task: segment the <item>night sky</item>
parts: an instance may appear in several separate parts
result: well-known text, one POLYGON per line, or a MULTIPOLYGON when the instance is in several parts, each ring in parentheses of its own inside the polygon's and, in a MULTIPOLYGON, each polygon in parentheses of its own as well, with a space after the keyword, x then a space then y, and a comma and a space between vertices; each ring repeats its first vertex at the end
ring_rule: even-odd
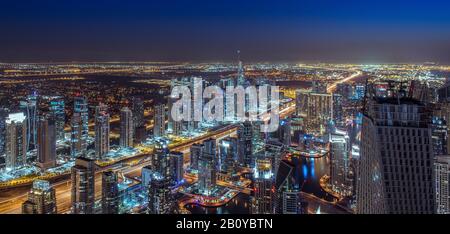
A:
POLYGON ((394 0, 362 1, 344 0, 340 1, 316 0, 300 1, 276 0, 154 0, 141 1, 95 0, 30 0, 14 1, 0 2, 0 62, 51 62, 86 61, 231 61, 236 59, 236 50, 241 50, 244 61, 330 62, 383 63, 432 61, 450 64, 450 2, 439 0, 416 1, 394 0))

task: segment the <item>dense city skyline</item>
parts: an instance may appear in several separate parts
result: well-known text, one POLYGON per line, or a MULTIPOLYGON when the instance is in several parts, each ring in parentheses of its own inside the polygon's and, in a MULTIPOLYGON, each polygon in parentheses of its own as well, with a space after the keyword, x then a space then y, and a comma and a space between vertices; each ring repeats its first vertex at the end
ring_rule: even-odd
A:
POLYGON ((450 30, 450 17, 447 11, 449 3, 435 0, 424 2, 396 1, 379 1, 372 3, 357 1, 235 1, 138 1, 127 3, 119 1, 48 1, 5 2, 0 10, 0 25, 4 32, 0 38, 0 62, 13 62, 128 61, 232 61, 236 59, 235 50, 242 50, 242 60, 247 61, 338 62, 375 63, 436 62, 446 64, 450 63, 450 30))

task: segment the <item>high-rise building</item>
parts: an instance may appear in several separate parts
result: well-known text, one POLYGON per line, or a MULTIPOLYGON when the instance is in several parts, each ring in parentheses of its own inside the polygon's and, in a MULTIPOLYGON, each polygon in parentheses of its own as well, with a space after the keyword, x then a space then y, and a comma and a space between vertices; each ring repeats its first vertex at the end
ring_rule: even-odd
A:
POLYGON ((153 173, 154 172, 152 166, 149 165, 142 168, 141 173, 141 184, 143 188, 148 188, 152 179, 153 173))
POLYGON ((202 154, 199 159, 198 172, 199 170, 198 177, 198 188, 200 193, 206 195, 210 195, 213 189, 216 184, 216 144, 216 140, 211 138, 204 141, 203 145, 204 145, 202 154))
POLYGON ((278 129, 276 139, 277 137, 280 141, 282 143, 287 147, 289 147, 291 144, 291 119, 289 118, 287 118, 280 121, 280 125, 278 129))
MULTIPOLYGON (((5 109, 1 108, 0 109, 0 159, 5 152, 6 133, 6 122, 7 113, 5 109)), ((1 168, 2 168, 1 164, 0 167, 1 168)))
POLYGON ((78 113, 80 117, 81 121, 80 120, 81 134, 81 142, 86 145, 86 146, 81 147, 84 152, 87 148, 87 142, 89 135, 89 122, 88 103, 86 97, 80 96, 76 96, 74 99, 74 115, 78 113))
POLYGON ((172 134, 177 136, 181 135, 183 128, 183 122, 181 121, 175 121, 172 116, 172 108, 174 103, 179 99, 178 97, 169 95, 168 100, 168 132, 172 134))
POLYGON ((81 156, 85 154, 87 150, 87 139, 83 137, 82 120, 80 113, 74 113, 71 120, 71 156, 74 158, 81 156))
POLYGON ((131 147, 133 147, 133 128, 134 130, 133 123, 133 118, 132 113, 130 109, 126 107, 125 107, 121 109, 120 116, 120 146, 124 148, 131 147))
POLYGON ((368 90, 362 123, 360 160, 357 175, 357 213, 401 213, 415 214, 419 213, 426 214, 435 212, 434 185, 432 169, 433 155, 431 131, 431 112, 425 104, 412 98, 408 97, 400 85, 399 89, 393 86, 388 88, 385 97, 377 96, 373 86, 368 90))
POLYGON ((333 107, 332 115, 332 119, 334 123, 338 126, 344 126, 345 122, 343 110, 343 96, 339 94, 333 94, 332 97, 333 99, 332 104, 333 102, 332 109, 333 107))
POLYGON ((51 168, 56 166, 56 129, 55 122, 52 116, 49 117, 41 116, 38 121, 38 126, 37 133, 38 139, 37 143, 38 163, 41 169, 45 170, 46 169, 51 168))
POLYGON ((172 214, 175 203, 171 193, 170 186, 171 183, 169 179, 163 177, 157 173, 155 173, 152 179, 148 188, 148 208, 147 212, 150 214, 172 214))
POLYGON ((169 153, 170 163, 171 172, 173 180, 176 184, 180 183, 183 179, 184 171, 183 164, 184 166, 184 154, 181 152, 177 152, 173 151, 169 153))
POLYGON ((50 106, 50 112, 55 122, 56 139, 59 141, 64 141, 65 139, 65 130, 64 132, 65 124, 65 103, 63 97, 52 97, 49 104, 50 106))
POLYGON ((140 143, 144 142, 147 136, 146 137, 145 118, 145 113, 144 102, 142 98, 143 97, 133 97, 132 102, 132 110, 134 126, 135 127, 134 132, 134 138, 136 143, 140 143))
POLYGON ((193 144, 190 148, 190 167, 191 169, 198 170, 199 162, 199 160, 203 152, 204 145, 202 144, 193 144))
POLYGON ((163 104, 158 104, 154 106, 154 122, 153 131, 154 137, 161 137, 165 135, 165 105, 163 104))
POLYGON ((102 212, 104 214, 118 214, 119 210, 119 194, 118 181, 118 177, 116 173, 112 171, 106 171, 102 173, 102 212))
POLYGON ((233 174, 234 173, 237 166, 238 150, 238 139, 236 138, 228 137, 226 138, 221 140, 219 144, 218 170, 223 173, 233 174))
POLYGON ((331 94, 310 91, 308 90, 296 90, 296 115, 304 117, 305 123, 305 128, 310 131, 314 131, 321 132, 325 131, 328 121, 330 121, 332 116, 332 105, 333 99, 331 94))
POLYGON ((109 152, 110 148, 110 117, 107 111, 107 106, 103 104, 100 104, 100 105, 96 107, 95 120, 95 147, 96 159, 101 159, 109 152))
POLYGON ((280 163, 281 162, 285 147, 284 146, 279 140, 275 139, 268 139, 265 144, 265 158, 270 159, 272 167, 271 169, 272 173, 276 176, 280 163))
POLYGON ((252 149, 252 136, 253 132, 252 125, 249 121, 246 121, 240 125, 237 131, 238 138, 239 142, 238 146, 239 156, 239 162, 243 165, 249 167, 251 166, 253 162, 252 157, 253 150, 252 149))
POLYGON ((274 213, 273 210, 274 206, 273 195, 273 175, 271 169, 272 167, 271 160, 267 159, 256 159, 255 171, 254 176, 254 196, 252 199, 252 205, 251 210, 252 214, 270 214, 274 213))
POLYGON ((37 95, 38 94, 34 93, 28 96, 27 96, 26 100, 20 102, 20 110, 25 114, 27 123, 27 150, 31 150, 34 149, 37 143, 37 119, 38 115, 37 110, 37 95))
POLYGON ((22 214, 56 214, 57 212, 56 200, 55 189, 51 187, 49 182, 44 180, 35 180, 31 189, 28 195, 28 199, 22 205, 22 214))
POLYGON ((9 114, 5 121, 6 125, 6 160, 5 164, 7 168, 15 168, 23 165, 26 163, 27 143, 27 121, 26 116, 22 113, 12 113, 14 114, 9 114))
POLYGON ((80 157, 76 159, 75 166, 72 167, 71 175, 72 187, 71 195, 72 207, 72 212, 75 214, 94 214, 95 190, 95 161, 84 157, 80 157))
POLYGON ((153 153, 152 157, 152 161, 153 171, 158 173, 165 178, 172 179, 172 174, 169 154, 168 143, 166 140, 162 139, 158 139, 155 143, 154 153, 153 153))
POLYGON ((436 213, 441 214, 450 214, 450 155, 440 155, 435 157, 434 165, 434 169, 435 177, 434 175, 435 183, 435 187, 436 213))
POLYGON ((338 129, 334 133, 330 134, 330 183, 333 191, 342 195, 350 195, 352 190, 350 181, 348 179, 349 175, 351 146, 349 137, 346 132, 338 129))
POLYGON ((287 161, 281 161, 278 168, 278 172, 275 177, 273 198, 274 202, 274 212, 277 214, 297 214, 301 213, 300 193, 298 187, 295 183, 294 179, 295 165, 287 161))

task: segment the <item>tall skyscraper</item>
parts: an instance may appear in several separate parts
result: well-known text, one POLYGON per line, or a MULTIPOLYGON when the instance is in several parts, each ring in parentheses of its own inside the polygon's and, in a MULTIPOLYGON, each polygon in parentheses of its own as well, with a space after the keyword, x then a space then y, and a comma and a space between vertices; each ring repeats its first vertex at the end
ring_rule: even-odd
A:
POLYGON ((133 147, 133 131, 134 127, 133 122, 133 118, 132 113, 130 109, 124 106, 121 110, 120 115, 120 146, 124 148, 131 147, 133 147))
POLYGON ((330 134, 330 181, 333 191, 342 195, 350 195, 352 190, 350 181, 348 180, 350 165, 350 158, 351 148, 350 141, 349 137, 346 132, 338 129, 334 133, 330 134))
POLYGON ((22 205, 22 214, 56 214, 57 212, 56 200, 55 189, 51 187, 49 182, 44 180, 35 180, 31 189, 28 195, 28 199, 22 205))
POLYGON ((272 167, 271 171, 276 177, 280 163, 282 159, 285 147, 284 146, 278 139, 270 139, 266 141, 265 146, 265 154, 264 154, 266 159, 270 159, 272 167))
POLYGON ((65 124, 65 116, 66 118, 65 111, 65 105, 64 98, 62 97, 52 97, 49 104, 50 106, 50 112, 52 116, 55 121, 55 125, 56 137, 58 141, 64 141, 65 139, 65 130, 64 132, 65 124))
POLYGON ((275 177, 273 198, 274 202, 274 212, 277 214, 297 214, 301 213, 301 209, 300 196, 299 192, 298 187, 294 182, 293 176, 295 171, 295 165, 287 161, 281 161, 277 170, 278 172, 275 177))
POLYGON ((344 117, 343 108, 343 96, 339 94, 332 94, 333 101, 331 102, 333 103, 332 108, 333 108, 332 115, 332 119, 337 126, 344 126, 345 121, 344 117))
MULTIPOLYGON (((87 98, 82 96, 76 96, 74 99, 74 115, 79 114, 81 120, 80 124, 81 130, 81 140, 84 144, 87 144, 88 136, 89 138, 89 120, 88 105, 87 98)), ((87 145, 86 146, 86 147, 82 146, 84 151, 87 147, 87 145)))
POLYGON ((165 135, 165 105, 163 104, 158 104, 154 106, 154 124, 153 129, 154 137, 161 137, 165 135))
POLYGON ((393 86, 388 88, 386 97, 376 95, 376 86, 372 85, 368 93, 362 122, 360 162, 358 166, 357 193, 357 213, 370 213, 427 214, 435 212, 432 165, 433 161, 433 155, 431 131, 430 125, 431 121, 431 112, 425 104, 407 96, 405 91, 400 87, 393 86))
POLYGON ((6 125, 6 167, 14 169, 15 168, 23 165, 26 163, 27 143, 27 121, 26 116, 22 113, 15 113, 13 114, 9 114, 5 121, 6 125))
POLYGON ((237 132, 239 143, 238 147, 239 153, 239 162, 244 165, 248 167, 252 166, 252 152, 253 154, 252 147, 252 132, 253 134, 252 124, 248 121, 246 121, 240 125, 237 132))
POLYGON ((133 97, 132 102, 132 110, 134 126, 134 135, 135 143, 141 143, 145 141, 147 137, 145 123, 145 113, 144 102, 142 98, 143 97, 133 97))
POLYGON ((41 116, 38 121, 38 125, 37 134, 38 138, 37 145, 38 160, 38 164, 43 170, 57 166, 56 165, 56 133, 55 122, 52 116, 49 117, 41 116))
POLYGON ((76 159, 75 165, 72 169, 71 173, 72 189, 71 193, 72 209, 73 214, 94 214, 95 190, 95 162, 89 158, 80 157, 76 159))
POLYGON ((245 72, 243 64, 240 58, 240 51, 238 51, 238 63, 237 80, 237 85, 245 86, 246 85, 245 72))
POLYGON ((25 114, 27 122, 27 150, 30 150, 34 149, 37 143, 37 119, 38 115, 37 110, 37 95, 38 94, 34 93, 31 95, 27 96, 26 100, 20 102, 20 110, 25 114))
POLYGON ((183 168, 184 162, 184 155, 182 152, 178 152, 172 151, 169 155, 170 161, 170 165, 172 177, 174 182, 176 183, 180 183, 183 179, 184 171, 184 166, 183 168))
POLYGON ((102 173, 102 213, 105 214, 118 214, 119 212, 119 194, 118 181, 118 177, 116 173, 112 171, 106 171, 102 173))
POLYGON ((71 120, 71 156, 74 158, 81 156, 85 154, 87 150, 87 139, 83 138, 82 119, 80 113, 74 113, 71 120))
POLYGON ((100 104, 100 105, 96 107, 95 120, 95 143, 96 157, 97 159, 101 159, 109 152, 110 148, 110 117, 107 111, 107 106, 103 104, 100 104))
MULTIPOLYGON (((0 156, 4 154, 6 149, 5 143, 6 141, 6 121, 7 113, 5 109, 1 108, 0 109, 0 156)), ((0 168, 2 167, 0 164, 0 168)))
POLYGON ((198 170, 199 162, 199 160, 201 156, 203 153, 204 145, 202 144, 193 144, 190 148, 190 168, 196 170, 198 170))
POLYGON ((219 148, 219 155, 218 170, 222 172, 223 173, 233 174, 234 173, 238 163, 237 164, 238 152, 238 142, 237 138, 228 137, 226 138, 221 140, 218 146, 219 148))
POLYGON ((272 167, 271 160, 267 159, 256 159, 255 171, 254 176, 254 196, 252 199, 252 205, 251 210, 252 214, 272 214, 274 206, 273 193, 273 175, 271 169, 272 167))
POLYGON ((169 95, 168 100, 168 132, 176 136, 177 136, 181 135, 183 128, 183 122, 181 121, 175 121, 172 117, 172 109, 173 105, 178 99, 178 97, 169 95))
POLYGON ((279 139, 281 143, 282 143, 287 147, 289 147, 291 143, 291 119, 289 118, 287 118, 280 121, 280 125, 277 132, 275 132, 279 134, 275 137, 279 139))
POLYGON ((216 163, 215 165, 216 159, 216 140, 211 138, 204 141, 204 145, 203 152, 199 159, 198 172, 199 170, 198 179, 198 186, 200 194, 209 195, 212 193, 212 190, 216 184, 216 163))
POLYGON ((435 157, 434 165, 435 179, 435 187, 436 213, 441 214, 450 214, 450 155, 440 155, 435 157))
POLYGON ((154 154, 153 152, 152 161, 153 171, 158 173, 165 178, 172 179, 172 175, 170 165, 170 159, 169 154, 168 143, 166 140, 160 139, 155 142, 154 154))
POLYGON ((296 90, 296 115, 304 117, 305 127, 308 131, 325 132, 327 124, 331 119, 332 115, 332 105, 333 99, 331 94, 324 93, 311 91, 307 90, 296 90))
POLYGON ((161 176, 156 173, 152 179, 150 183, 148 194, 148 208, 147 212, 150 214, 172 214, 175 203, 172 196, 170 188, 171 181, 161 176))

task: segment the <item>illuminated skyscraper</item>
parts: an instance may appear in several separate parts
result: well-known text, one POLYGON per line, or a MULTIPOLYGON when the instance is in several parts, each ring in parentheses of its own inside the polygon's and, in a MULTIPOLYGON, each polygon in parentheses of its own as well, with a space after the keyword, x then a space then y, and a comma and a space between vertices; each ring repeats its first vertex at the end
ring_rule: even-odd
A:
POLYGON ((9 114, 5 121, 6 125, 6 167, 13 169, 26 163, 27 143, 27 121, 26 116, 22 113, 15 113, 13 114, 9 114))
POLYGON ((83 150, 87 148, 87 142, 89 135, 89 127, 88 122, 89 124, 88 105, 87 100, 85 97, 81 96, 76 96, 74 99, 74 115, 78 113, 80 117, 81 121, 81 142, 83 142, 86 146, 82 146, 83 150))
POLYGON ((165 105, 163 104, 158 104, 154 106, 154 124, 153 131, 154 137, 161 137, 165 135, 165 105))
POLYGON ((103 104, 100 104, 100 105, 96 107, 95 120, 95 149, 96 157, 97 159, 101 159, 109 152, 110 148, 110 117, 107 111, 107 106, 103 104))
POLYGON ((278 129, 276 138, 287 147, 289 147, 291 143, 291 119, 289 118, 287 118, 280 121, 280 125, 278 129))
POLYGON ((37 95, 38 94, 34 93, 33 94, 28 96, 25 100, 20 102, 20 107, 21 111, 25 114, 27 122, 27 150, 29 150, 34 149, 37 143, 37 119, 38 115, 37 110, 37 95))
POLYGON ((172 177, 174 182, 176 183, 180 183, 183 179, 184 171, 183 164, 184 166, 184 160, 183 156, 184 156, 182 152, 178 152, 172 151, 174 152, 170 152, 169 156, 170 160, 171 178, 172 177))
POLYGON ((198 170, 199 162, 199 160, 203 152, 204 145, 202 144, 193 144, 190 148, 190 167, 191 169, 198 170))
MULTIPOLYGON (((7 113, 5 109, 1 108, 0 109, 0 160, 2 160, 1 156, 5 153, 6 131, 6 122, 7 113)), ((4 164, 4 162, 1 162, 0 164, 0 168, 2 168, 2 164, 4 164)))
POLYGON ((237 165, 238 151, 238 142, 237 138, 234 138, 228 137, 226 138, 221 140, 218 146, 219 146, 219 157, 218 168, 222 173, 226 173, 230 174, 234 173, 237 165))
POLYGON ((171 183, 169 179, 165 178, 157 173, 154 173, 152 179, 148 188, 148 208, 147 213, 152 214, 172 214, 175 203, 171 193, 170 186, 171 183))
POLYGON ((450 214, 450 155, 441 155, 435 157, 434 166, 435 177, 434 175, 435 182, 436 208, 436 213, 441 214, 450 214))
POLYGON ((133 123, 133 118, 132 113, 130 109, 126 107, 125 107, 121 109, 120 116, 120 146, 124 148, 131 147, 133 147, 133 128, 134 130, 133 123))
POLYGON ((71 171, 72 191, 71 190, 72 212, 75 214, 94 214, 95 190, 95 161, 82 157, 77 158, 74 166, 71 171))
POLYGON ((204 145, 203 152, 199 159, 198 172, 199 170, 198 179, 198 187, 200 193, 206 195, 210 195, 214 186, 216 185, 216 146, 216 140, 211 138, 204 141, 204 145))
POLYGON ((245 75, 244 67, 242 61, 240 59, 240 51, 238 51, 238 63, 237 80, 237 85, 246 86, 246 82, 245 75))
POLYGON ((352 190, 350 181, 348 180, 350 165, 350 154, 351 146, 349 141, 349 137, 346 132, 338 129, 336 129, 335 133, 330 134, 330 159, 331 163, 330 170, 330 181, 333 191, 334 191, 342 195, 350 195, 352 190))
POLYGON ((43 170, 57 166, 56 165, 56 135, 55 122, 52 116, 48 117, 43 116, 39 118, 38 123, 37 135, 38 137, 37 146, 38 160, 38 164, 43 170))
POLYGON ((405 90, 401 88, 391 87, 387 88, 387 97, 377 96, 374 87, 369 89, 362 123, 361 140, 361 152, 357 175, 357 213, 427 214, 435 212, 435 202, 433 174, 433 155, 431 131, 430 125, 431 121, 431 112, 425 104, 407 96, 405 90))
POLYGON ((333 94, 332 96, 333 98, 333 104, 332 109, 333 107, 332 116, 333 114, 332 119, 337 126, 344 126, 345 121, 344 117, 343 108, 343 98, 341 95, 337 94, 333 94))
POLYGON ((253 154, 252 147, 252 136, 253 132, 252 125, 248 120, 240 125, 237 132, 239 143, 238 147, 239 153, 239 162, 244 165, 250 167, 252 164, 252 152, 253 154))
POLYGON ((178 97, 169 95, 168 100, 168 132, 172 134, 177 136, 181 134, 183 129, 183 122, 181 121, 175 121, 172 117, 172 109, 173 105, 178 99, 178 97))
POLYGON ((119 194, 118 181, 118 177, 116 173, 112 171, 106 171, 102 173, 102 212, 104 214, 118 214, 119 210, 119 194))
POLYGON ((87 150, 87 144, 86 139, 82 137, 83 132, 81 115, 80 113, 74 113, 71 120, 71 155, 73 158, 78 157, 85 154, 87 150))
POLYGON ((296 115, 303 117, 305 121, 306 129, 313 131, 323 132, 326 128, 327 123, 331 120, 332 114, 332 103, 333 99, 331 94, 310 91, 308 90, 296 90, 296 115))
POLYGON ((166 140, 160 139, 155 142, 155 145, 154 152, 152 156, 152 161, 153 171, 158 173, 165 178, 167 178, 171 179, 172 173, 171 174, 170 161, 168 143, 166 140))
POLYGON ((22 205, 22 214, 56 214, 57 212, 56 200, 55 189, 51 187, 49 182, 44 180, 35 180, 31 189, 28 195, 28 199, 22 205))
POLYGON ((265 156, 266 158, 271 160, 272 170, 271 168, 272 173, 276 176, 280 163, 281 162, 285 147, 284 146, 279 140, 275 139, 270 139, 266 141, 265 146, 265 156))
POLYGON ((271 160, 267 159, 257 159, 256 161, 254 179, 254 196, 252 199, 252 205, 251 210, 252 214, 273 214, 274 203, 273 196, 274 196, 273 183, 273 175, 271 170, 272 166, 271 164, 271 160))
POLYGON ((61 141, 65 140, 65 133, 64 129, 65 125, 65 103, 63 97, 53 97, 50 101, 50 112, 52 116, 55 121, 55 126, 56 136, 57 140, 61 141))
POLYGON ((132 108, 133 120, 135 129, 134 130, 134 134, 135 142, 140 143, 142 143, 146 138, 145 117, 145 113, 144 102, 142 98, 143 97, 133 97, 132 102, 132 108))

